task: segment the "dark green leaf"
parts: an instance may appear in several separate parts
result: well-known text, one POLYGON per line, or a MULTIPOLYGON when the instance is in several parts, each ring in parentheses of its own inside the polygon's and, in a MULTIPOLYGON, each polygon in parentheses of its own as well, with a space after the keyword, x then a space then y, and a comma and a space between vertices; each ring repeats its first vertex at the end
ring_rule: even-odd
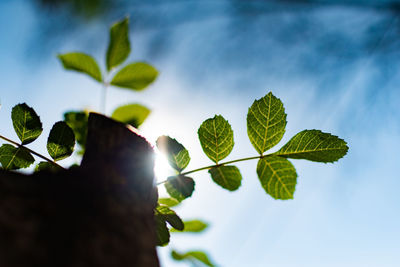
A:
POLYGON ((194 190, 195 184, 193 179, 189 177, 180 175, 176 176, 168 177, 167 182, 164 184, 166 189, 170 196, 178 200, 179 201, 181 201, 191 196, 194 190))
POLYGON ((222 187, 231 191, 237 190, 240 187, 242 178, 241 174, 239 170, 236 166, 220 166, 218 167, 214 167, 209 170, 209 174, 210 173, 213 180, 213 181, 222 187))
POLYGON ((82 148, 83 149, 85 149, 87 132, 88 126, 88 113, 84 111, 72 111, 64 113, 64 120, 73 131, 77 142, 82 148))
POLYGON ((158 203, 161 204, 165 205, 169 207, 173 207, 178 205, 181 203, 176 199, 171 197, 169 198, 160 198, 158 199, 158 203))
POLYGON ((303 159, 320 162, 333 162, 338 160, 344 156, 348 152, 348 147, 345 141, 336 136, 332 135, 328 133, 324 133, 318 130, 304 130, 296 135, 275 154, 276 155, 286 157, 286 158, 303 159))
POLYGON ((285 132, 286 122, 286 114, 283 105, 283 103, 270 92, 267 95, 260 99, 255 101, 249 109, 247 117, 247 130, 249 138, 255 149, 260 155, 277 144, 282 138, 285 132))
POLYGON ((263 158, 259 160, 257 167, 257 173, 262 186, 269 195, 276 199, 286 200, 287 199, 293 199, 295 188, 297 181, 297 174, 295 169, 291 162, 284 158, 276 156, 269 156, 263 158))
POLYGON ((112 25, 110 29, 110 39, 107 51, 106 62, 108 72, 112 68, 119 65, 126 60, 129 55, 130 51, 130 43, 128 33, 129 35, 129 20, 130 19, 126 18, 112 25))
POLYGON ((133 63, 126 66, 119 71, 113 78, 111 82, 112 85, 124 88, 128 88, 136 91, 140 91, 144 89, 153 82, 156 78, 158 74, 157 70, 149 64, 141 62, 133 63))
POLYGON ((47 149, 50 156, 56 161, 63 159, 70 156, 73 152, 74 147, 75 143, 75 139, 73 131, 64 121, 60 121, 55 123, 52 128, 49 135, 47 143, 47 149))
POLYGON ((198 131, 199 139, 204 152, 210 159, 216 163, 225 158, 230 154, 232 150, 234 145, 233 132, 229 122, 219 115, 215 115, 214 118, 210 118, 203 122, 198 131))
POLYGON ((56 172, 62 170, 61 168, 57 166, 46 161, 43 161, 36 165, 35 170, 37 172, 43 171, 56 172))
POLYGON ((34 163, 34 159, 30 153, 26 148, 20 147, 15 147, 11 145, 7 144, 3 144, 0 148, 0 162, 2 166, 3 169, 8 170, 14 170, 22 168, 26 168, 30 166, 30 165, 34 163))
POLYGON ((168 161, 171 166, 176 170, 180 172, 181 171, 186 168, 190 161, 190 157, 188 152, 183 145, 178 142, 174 139, 169 137, 170 136, 161 136, 157 139, 156 144, 158 149, 167 156, 168 161))
POLYGON ((13 107, 11 115, 14 129, 19 138, 23 144, 28 144, 32 142, 38 138, 43 131, 42 124, 39 117, 33 109, 24 103, 23 104, 19 104, 13 107))
POLYGON ((129 124, 136 128, 137 128, 143 123, 150 113, 150 110, 144 106, 143 106, 139 104, 130 104, 128 105, 120 106, 113 112, 111 117, 114 119, 126 124, 129 124))
POLYGON ((166 221, 174 228, 181 231, 184 229, 184 225, 182 220, 181 219, 174 211, 170 209, 166 206, 157 206, 155 210, 155 215, 163 217, 165 221, 166 221))
POLYGON ((156 231, 157 239, 157 246, 166 246, 169 242, 170 238, 170 234, 168 229, 166 223, 165 219, 162 216, 156 215, 155 216, 156 231))
POLYGON ((194 261, 192 260, 198 261, 209 267, 214 267, 215 265, 216 264, 212 263, 208 256, 205 252, 201 251, 189 251, 185 253, 180 253, 174 250, 172 250, 171 253, 171 257, 176 260, 179 261, 185 260, 194 261))
POLYGON ((192 220, 188 221, 184 221, 184 227, 183 231, 179 231, 172 229, 169 231, 174 232, 187 232, 198 233, 204 231, 208 226, 208 224, 199 220, 192 220))
POLYGON ((69 70, 73 70, 79 72, 84 73, 90 76, 96 80, 100 82, 102 82, 102 75, 99 67, 95 59, 89 55, 83 53, 77 52, 71 52, 73 53, 62 54, 58 55, 58 57, 61 61, 65 69, 69 70))

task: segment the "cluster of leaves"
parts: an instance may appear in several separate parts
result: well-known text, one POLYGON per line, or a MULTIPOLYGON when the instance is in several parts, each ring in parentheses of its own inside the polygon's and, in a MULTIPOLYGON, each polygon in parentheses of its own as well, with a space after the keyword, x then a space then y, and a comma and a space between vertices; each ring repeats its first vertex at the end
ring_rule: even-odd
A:
POLYGON ((40 162, 36 167, 36 170, 63 168, 55 162, 69 157, 73 153, 75 144, 75 138, 73 130, 63 121, 56 122, 53 126, 49 134, 47 141, 47 151, 52 159, 47 158, 27 148, 26 145, 31 143, 37 139, 43 131, 42 124, 38 115, 33 109, 24 103, 13 106, 11 114, 12 121, 14 129, 20 141, 20 143, 11 140, 0 135, 0 137, 12 144, 3 144, 0 148, 0 162, 4 170, 15 170, 30 167, 35 161, 33 154, 45 160, 40 162))
MULTIPOLYGON (((155 81, 158 75, 158 71, 152 66, 144 62, 132 62, 122 66, 120 65, 125 62, 131 51, 131 46, 129 38, 129 19, 125 18, 111 26, 110 31, 110 38, 106 55, 106 64, 104 73, 103 74, 96 60, 91 56, 87 54, 79 52, 74 52, 57 55, 65 69, 84 73, 103 85, 105 91, 110 85, 134 91, 142 91, 155 81)), ((119 107, 114 110, 111 116, 114 119, 133 126, 137 128, 144 122, 151 112, 149 108, 137 103, 131 103, 119 107)), ((88 117, 83 115, 84 111, 78 111, 76 112, 69 112, 65 117, 73 117, 74 122, 78 120, 78 124, 83 124, 88 117)), ((105 104, 105 99, 102 100, 105 104)))
MULTIPOLYGON (((219 114, 204 121, 198 129, 198 137, 203 150, 207 157, 216 164, 189 171, 183 172, 190 161, 189 152, 185 147, 173 138, 166 136, 159 137, 156 143, 159 150, 165 154, 171 167, 175 170, 177 174, 168 178, 163 182, 170 197, 167 202, 178 203, 191 196, 195 188, 195 182, 188 174, 203 170, 207 170, 216 184, 229 191, 236 191, 240 186, 243 178, 237 166, 231 164, 242 161, 258 159, 256 171, 261 185, 265 192, 275 199, 285 200, 293 198, 297 181, 297 175, 294 165, 287 159, 302 159, 325 163, 337 161, 347 153, 348 147, 345 141, 336 136, 316 130, 304 130, 298 133, 276 152, 266 154, 264 153, 279 143, 284 135, 287 122, 283 103, 270 92, 266 96, 254 101, 248 111, 247 118, 247 133, 251 143, 259 155, 251 157, 222 162, 231 152, 234 146, 233 131, 228 121, 219 114)), ((167 237, 168 230, 165 225, 158 226, 160 243, 168 242, 167 237)), ((173 228, 180 230, 181 225, 177 225, 166 220, 173 228)), ((184 254, 173 254, 172 256, 177 259, 185 258, 184 254)), ((178 221, 179 217, 174 213, 174 220, 178 221)))

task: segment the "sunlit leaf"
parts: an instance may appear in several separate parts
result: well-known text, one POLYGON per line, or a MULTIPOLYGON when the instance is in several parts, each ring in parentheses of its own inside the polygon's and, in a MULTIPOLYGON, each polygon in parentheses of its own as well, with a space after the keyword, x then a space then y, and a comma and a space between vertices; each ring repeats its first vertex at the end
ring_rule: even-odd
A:
POLYGON ((24 103, 23 104, 19 104, 13 107, 11 115, 14 129, 17 135, 23 144, 28 144, 32 142, 38 138, 43 131, 42 124, 39 117, 33 109, 24 103))
POLYGON ((179 205, 180 203, 181 202, 176 199, 171 197, 169 198, 160 198, 158 199, 158 203, 161 204, 165 205, 169 207, 173 207, 179 205))
POLYGON ((150 113, 150 110, 146 107, 142 105, 138 104, 131 104, 127 105, 121 106, 114 110, 114 111, 111 116, 114 119, 126 124, 129 124, 136 128, 137 128, 143 123, 150 113))
POLYGON ((288 158, 301 159, 305 159, 313 161, 322 162, 333 162, 338 160, 344 156, 348 152, 348 147, 345 141, 336 136, 316 130, 304 130, 296 135, 275 154, 281 156, 288 158))
POLYGON ((286 200, 287 199, 292 199, 297 181, 297 174, 295 169, 291 162, 284 158, 276 156, 269 156, 263 158, 259 160, 257 167, 257 173, 262 186, 269 195, 276 199, 286 200))
POLYGON ((219 115, 213 117, 203 122, 198 131, 199 139, 204 152, 210 159, 216 163, 225 158, 230 154, 232 150, 234 145, 233 132, 229 122, 219 115))
POLYGON ((100 82, 102 82, 102 75, 99 67, 95 59, 89 55, 83 53, 77 52, 71 52, 73 53, 62 54, 58 55, 58 57, 61 61, 65 69, 69 70, 73 70, 79 72, 84 73, 90 76, 96 80, 100 82))
POLYGON ((3 144, 0 148, 0 162, 2 166, 3 169, 8 170, 14 170, 22 168, 26 168, 33 164, 35 160, 27 149, 22 147, 15 147, 9 144, 3 144))
POLYGON ((154 81, 157 77, 158 73, 156 69, 152 66, 146 63, 140 62, 136 62, 138 63, 133 63, 126 66, 119 71, 113 78, 111 82, 112 85, 120 87, 125 88, 131 89, 136 91, 140 91, 144 89, 154 81))
POLYGON ((181 144, 174 139, 168 136, 161 136, 157 139, 156 144, 157 148, 164 154, 166 155, 169 163, 174 169, 180 172, 181 171, 186 168, 190 161, 190 158, 189 153, 182 144, 181 144))
POLYGON ((174 250, 172 250, 171 253, 171 257, 175 260, 180 261, 187 260, 191 262, 194 261, 192 260, 198 261, 207 266, 211 267, 215 266, 215 264, 211 262, 206 252, 202 251, 189 251, 184 253, 180 253, 174 250))
POLYGON ((214 167, 209 170, 209 172, 214 182, 226 189, 232 191, 236 190, 240 187, 242 178, 241 174, 239 170, 236 166, 217 166, 219 167, 214 167))
POLYGON ((170 238, 170 234, 167 226, 166 223, 165 219, 161 216, 155 214, 154 218, 155 218, 156 229, 157 245, 158 246, 166 246, 169 242, 170 238))
POLYGON ((202 221, 198 220, 191 220, 189 221, 184 221, 184 227, 183 231, 180 231, 172 229, 169 231, 174 232, 187 232, 198 233, 204 231, 208 226, 208 224, 202 221))
POLYGON ((276 145, 282 138, 285 132, 286 123, 286 116, 283 103, 270 92, 267 95, 260 99, 255 101, 249 109, 247 116, 247 130, 250 141, 259 154, 263 154, 267 150, 276 145))
POLYGON ((166 222, 167 222, 174 228, 181 231, 184 229, 184 225, 182 220, 181 219, 174 211, 170 209, 166 206, 160 206, 160 205, 156 207, 155 211, 155 215, 163 217, 166 222))
POLYGON ((179 201, 181 201, 191 196, 194 190, 195 184, 194 180, 191 178, 186 176, 178 175, 180 176, 176 176, 168 177, 167 182, 164 184, 167 191, 170 196, 178 200, 179 201))
POLYGON ((64 113, 64 120, 73 131, 77 142, 82 148, 83 149, 85 149, 87 132, 88 126, 88 113, 84 111, 71 111, 64 113))
POLYGON ((75 143, 75 139, 73 131, 64 121, 60 121, 55 123, 52 128, 49 135, 47 142, 47 149, 50 156, 56 161, 63 159, 70 156, 73 152, 74 147, 75 143))
POLYGON ((128 33, 129 35, 129 20, 130 19, 126 18, 112 25, 110 29, 110 39, 107 51, 106 59, 107 69, 108 71, 112 68, 119 65, 124 62, 129 55, 130 51, 130 43, 128 33))

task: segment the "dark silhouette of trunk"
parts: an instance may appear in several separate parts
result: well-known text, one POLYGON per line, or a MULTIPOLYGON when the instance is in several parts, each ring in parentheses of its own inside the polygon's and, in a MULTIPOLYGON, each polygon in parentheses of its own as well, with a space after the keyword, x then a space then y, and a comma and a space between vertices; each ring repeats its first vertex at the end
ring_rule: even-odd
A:
POLYGON ((27 266, 54 267, 121 266, 150 267, 159 265, 155 247, 156 239, 153 211, 157 201, 153 170, 154 163, 152 147, 146 140, 124 125, 101 115, 92 113, 89 117, 89 124, 86 151, 80 167, 55 173, 41 172, 30 175, 25 175, 13 172, 0 171, 0 267, 23 267, 27 266))

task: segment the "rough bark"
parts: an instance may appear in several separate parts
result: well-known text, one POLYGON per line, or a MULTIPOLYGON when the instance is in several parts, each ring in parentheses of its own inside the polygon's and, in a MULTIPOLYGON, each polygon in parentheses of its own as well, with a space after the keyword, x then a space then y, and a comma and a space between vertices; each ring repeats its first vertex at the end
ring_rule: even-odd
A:
POLYGON ((35 266, 46 267, 70 267, 113 266, 118 267, 141 266, 146 267, 159 266, 155 248, 156 240, 153 212, 157 200, 153 171, 154 161, 152 148, 143 137, 141 137, 124 125, 98 114, 91 113, 89 119, 89 125, 86 151, 80 167, 55 173, 43 172, 27 175, 12 172, 0 171, 0 266, 15 267, 35 266))

